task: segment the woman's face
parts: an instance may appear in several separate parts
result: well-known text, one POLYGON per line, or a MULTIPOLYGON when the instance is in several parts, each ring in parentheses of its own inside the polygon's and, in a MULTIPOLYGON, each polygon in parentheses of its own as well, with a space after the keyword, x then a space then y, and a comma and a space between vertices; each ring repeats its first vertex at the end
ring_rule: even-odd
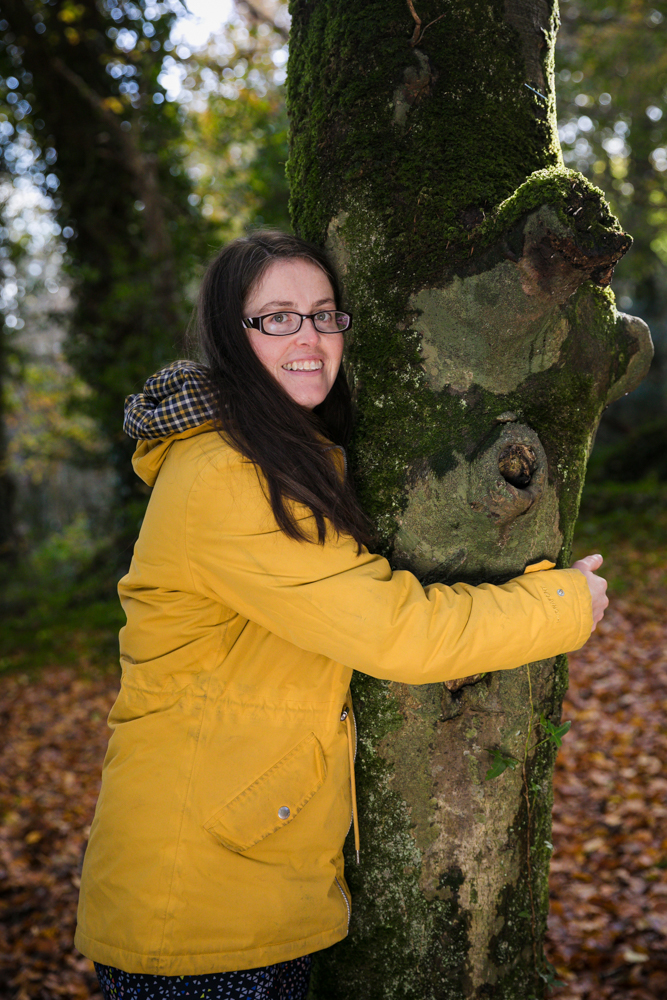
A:
MULTIPOLYGON (((323 402, 332 387, 340 366, 343 349, 343 334, 339 332, 322 334, 317 331, 310 319, 306 319, 296 333, 285 336, 271 336, 252 328, 246 330, 250 343, 263 365, 297 403, 311 409, 323 402)), ((244 317, 256 317, 283 310, 297 312, 303 315, 336 308, 332 287, 325 273, 316 265, 300 258, 273 261, 256 285, 252 288, 244 305, 244 317)))

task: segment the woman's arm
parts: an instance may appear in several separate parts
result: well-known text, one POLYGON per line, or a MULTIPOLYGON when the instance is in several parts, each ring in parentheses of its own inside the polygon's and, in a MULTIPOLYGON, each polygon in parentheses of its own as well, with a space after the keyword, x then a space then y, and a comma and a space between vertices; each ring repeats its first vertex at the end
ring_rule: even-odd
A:
POLYGON ((347 536, 328 540, 325 546, 293 540, 277 529, 253 466, 233 460, 220 469, 210 464, 193 488, 188 501, 186 551, 195 590, 221 602, 297 646, 319 653, 372 676, 415 684, 443 681, 491 670, 508 669, 582 646, 590 634, 593 622, 590 592, 586 576, 578 568, 533 572, 501 586, 432 585, 424 589, 414 575, 405 571, 393 572, 385 558, 364 551, 358 556, 355 542, 347 536))

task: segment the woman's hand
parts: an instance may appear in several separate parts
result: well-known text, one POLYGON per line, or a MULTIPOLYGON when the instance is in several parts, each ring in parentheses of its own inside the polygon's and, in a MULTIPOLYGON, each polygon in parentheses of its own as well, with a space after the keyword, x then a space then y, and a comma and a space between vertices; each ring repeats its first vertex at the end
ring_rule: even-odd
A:
POLYGON ((591 595, 593 618, 594 625, 591 631, 595 630, 597 624, 603 617, 605 610, 610 604, 606 594, 607 586, 607 581, 601 577, 596 575, 596 571, 600 568, 603 562, 603 556, 595 554, 576 561, 572 564, 572 568, 578 569, 585 576, 591 595))

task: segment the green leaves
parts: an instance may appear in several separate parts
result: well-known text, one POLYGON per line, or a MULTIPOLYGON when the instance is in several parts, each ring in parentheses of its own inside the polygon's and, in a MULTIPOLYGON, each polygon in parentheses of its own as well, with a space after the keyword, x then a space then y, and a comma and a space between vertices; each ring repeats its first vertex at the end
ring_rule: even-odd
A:
POLYGON ((490 780, 499 776, 508 769, 515 770, 520 763, 517 759, 497 749, 484 748, 493 757, 493 763, 486 773, 485 780, 490 780))
POLYGON ((553 742, 557 747, 561 747, 563 737, 569 730, 571 726, 571 721, 567 721, 556 727, 543 713, 540 716, 540 723, 547 736, 543 742, 553 742))
MULTIPOLYGON (((525 765, 529 751, 527 746, 523 762, 502 750, 488 747, 484 750, 492 756, 493 763, 486 773, 485 780, 490 780, 500 776, 508 769, 515 770, 519 764, 525 765)), ((562 739, 571 728, 571 721, 566 721, 556 726, 542 713, 539 720, 546 737, 534 745, 531 749, 534 750, 545 743, 552 743, 558 747, 562 746, 562 739)))

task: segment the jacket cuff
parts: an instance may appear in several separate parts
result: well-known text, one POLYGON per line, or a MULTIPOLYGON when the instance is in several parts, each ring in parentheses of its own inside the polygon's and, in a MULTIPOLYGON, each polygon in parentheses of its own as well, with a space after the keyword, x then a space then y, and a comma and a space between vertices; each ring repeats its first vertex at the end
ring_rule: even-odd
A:
POLYGON ((593 619, 591 594, 585 576, 580 570, 570 568, 558 571, 559 574, 566 575, 576 589, 581 611, 580 617, 581 621, 580 633, 574 646, 573 651, 582 647, 590 638, 594 623, 593 619))
POLYGON ((532 572, 530 567, 525 571, 531 573, 530 582, 539 585, 545 599, 559 619, 564 612, 570 613, 579 626, 571 641, 567 643, 570 652, 582 647, 590 637, 593 624, 592 605, 590 591, 584 575, 578 569, 539 569, 532 572))

